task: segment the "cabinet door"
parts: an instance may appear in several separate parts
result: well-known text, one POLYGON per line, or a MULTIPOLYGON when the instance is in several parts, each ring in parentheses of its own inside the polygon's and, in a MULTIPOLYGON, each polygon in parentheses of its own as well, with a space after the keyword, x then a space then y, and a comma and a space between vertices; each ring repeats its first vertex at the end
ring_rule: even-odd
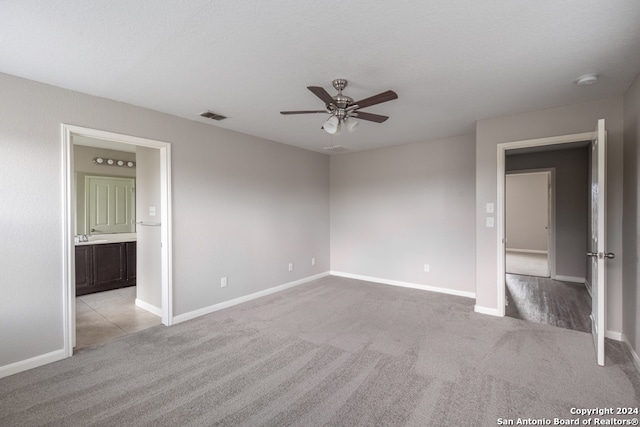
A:
POLYGON ((104 290, 122 287, 126 285, 126 252, 124 243, 119 243, 115 244, 101 244, 93 245, 93 277, 96 290, 104 290))
POLYGON ((75 265, 76 287, 76 296, 80 296, 89 293, 93 292, 93 271, 92 266, 93 262, 92 255, 92 250, 93 246, 88 245, 86 246, 79 246, 75 247, 75 265))
POLYGON ((127 285, 136 285, 137 258, 137 246, 136 242, 126 242, 127 274, 127 285))

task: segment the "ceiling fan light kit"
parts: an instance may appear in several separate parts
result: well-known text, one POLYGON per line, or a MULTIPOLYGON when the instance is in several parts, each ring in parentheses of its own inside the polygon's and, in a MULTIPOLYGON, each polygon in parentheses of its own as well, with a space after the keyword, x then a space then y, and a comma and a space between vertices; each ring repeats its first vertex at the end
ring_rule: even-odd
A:
POLYGON ((350 97, 343 94, 342 90, 346 87, 348 83, 346 79, 335 79, 332 83, 333 87, 338 91, 337 95, 331 96, 324 88, 317 86, 308 86, 307 88, 325 103, 325 110, 281 111, 283 115, 301 114, 326 113, 331 115, 324 123, 322 127, 326 132, 332 135, 339 135, 343 126, 351 133, 355 131, 359 122, 354 119, 357 119, 381 123, 387 120, 388 116, 381 115, 360 111, 360 109, 392 100, 398 98, 397 94, 390 90, 356 102, 350 97))

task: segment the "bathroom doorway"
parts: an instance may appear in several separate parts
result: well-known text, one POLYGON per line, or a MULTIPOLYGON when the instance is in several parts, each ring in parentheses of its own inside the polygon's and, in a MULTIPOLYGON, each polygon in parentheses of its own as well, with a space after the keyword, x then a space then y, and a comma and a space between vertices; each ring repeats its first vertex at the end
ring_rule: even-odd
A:
MULTIPOLYGON (((102 251, 107 248, 116 253, 126 266, 115 270, 121 280, 122 289, 109 290, 102 295, 95 293, 80 297, 88 299, 94 314, 104 319, 108 317, 100 315, 100 310, 109 311, 109 304, 135 297, 134 310, 149 312, 149 318, 138 323, 149 323, 151 318, 159 319, 164 326, 172 324, 171 273, 171 244, 170 143, 151 140, 63 124, 63 151, 65 170, 64 206, 65 210, 64 238, 65 326, 65 352, 71 357, 76 342, 77 302, 81 310, 88 310, 83 304, 88 302, 76 300, 76 273, 83 270, 81 264, 76 270, 76 246, 79 238, 88 240, 87 244, 102 251), (94 225, 87 229, 90 219, 86 219, 84 234, 75 226, 88 217, 79 220, 77 215, 76 190, 78 186, 78 175, 75 171, 74 159, 76 152, 80 156, 85 147, 93 147, 103 150, 104 156, 97 155, 90 160, 103 167, 104 175, 113 176, 120 166, 120 174, 126 169, 136 169, 135 190, 137 194, 133 218, 135 233, 111 234, 94 225), (134 153, 135 160, 114 158, 118 155, 124 158, 126 153, 134 153), (136 283, 135 289, 127 288, 130 283, 136 283), (127 241, 121 243, 110 240, 123 240, 127 241)), ((117 215, 125 217, 127 195, 116 206, 117 215)), ((97 273, 92 270, 91 277, 103 284, 97 273)), ((97 254, 91 254, 92 259, 97 260, 97 254)), ((101 206, 110 204, 105 201, 101 206)), ((112 208, 104 208, 105 212, 112 208)))

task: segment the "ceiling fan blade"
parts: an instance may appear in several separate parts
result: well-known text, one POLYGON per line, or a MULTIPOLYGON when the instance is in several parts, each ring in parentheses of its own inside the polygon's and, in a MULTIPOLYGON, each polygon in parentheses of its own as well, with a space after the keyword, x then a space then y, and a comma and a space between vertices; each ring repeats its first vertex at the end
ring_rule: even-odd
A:
POLYGON ((327 111, 325 110, 309 110, 305 111, 281 111, 280 114, 284 115, 303 114, 321 113, 325 113, 326 115, 327 111))
POLYGON ((308 86, 307 88, 319 98, 327 105, 336 103, 335 102, 333 98, 324 88, 316 86, 308 86))
POLYGON ((376 122, 377 123, 381 123, 387 120, 390 117, 371 113, 356 111, 354 114, 355 117, 359 119, 376 122))
POLYGON ((385 92, 366 98, 355 103, 360 107, 358 108, 363 108, 385 102, 399 98, 398 95, 393 91, 390 90, 385 92))

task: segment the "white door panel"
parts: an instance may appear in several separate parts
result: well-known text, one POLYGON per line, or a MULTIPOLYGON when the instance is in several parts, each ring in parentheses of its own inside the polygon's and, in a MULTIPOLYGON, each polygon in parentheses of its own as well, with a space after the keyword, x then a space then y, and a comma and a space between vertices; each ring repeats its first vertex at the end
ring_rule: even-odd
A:
POLYGON ((134 178, 112 178, 87 176, 86 181, 86 198, 89 202, 87 213, 87 222, 90 234, 102 234, 135 232, 135 192, 134 178))
POLYGON ((598 122, 594 140, 592 142, 591 175, 591 192, 590 196, 591 210, 591 235, 590 250, 587 255, 591 258, 592 300, 592 311, 591 315, 592 331, 598 364, 604 366, 605 358, 606 308, 605 302, 606 296, 606 258, 614 254, 607 254, 606 249, 606 143, 605 120, 601 118, 598 122))

